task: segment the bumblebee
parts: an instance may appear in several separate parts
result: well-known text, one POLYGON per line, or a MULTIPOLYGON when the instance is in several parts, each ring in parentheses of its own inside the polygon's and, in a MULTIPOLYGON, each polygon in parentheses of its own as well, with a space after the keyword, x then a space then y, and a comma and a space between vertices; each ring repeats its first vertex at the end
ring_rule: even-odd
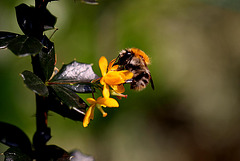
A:
POLYGON ((136 48, 129 48, 121 51, 115 62, 115 65, 119 65, 118 70, 128 70, 132 72, 133 73, 133 77, 132 79, 127 81, 126 83, 130 83, 130 88, 135 90, 139 91, 145 88, 149 83, 150 81, 152 89, 154 89, 154 85, 153 82, 152 77, 148 68, 149 63, 150 65, 150 60, 148 56, 141 50, 136 48))

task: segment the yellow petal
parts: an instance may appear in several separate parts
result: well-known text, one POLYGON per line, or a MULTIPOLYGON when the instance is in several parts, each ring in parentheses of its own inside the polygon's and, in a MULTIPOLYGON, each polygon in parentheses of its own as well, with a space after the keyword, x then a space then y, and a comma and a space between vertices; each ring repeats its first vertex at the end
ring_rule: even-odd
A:
POLYGON ((111 107, 119 107, 119 105, 117 101, 115 99, 111 98, 107 98, 99 97, 97 100, 97 104, 102 105, 100 106, 111 107))
POLYGON ((118 69, 119 65, 115 65, 108 71, 116 71, 118 69))
POLYGON ((123 72, 115 71, 111 71, 109 72, 104 76, 104 80, 107 84, 111 85, 115 85, 123 83, 125 83, 124 77, 126 76, 124 74, 120 74, 123 72))
POLYGON ((111 85, 111 88, 117 93, 121 93, 125 92, 125 88, 124 88, 123 84, 119 84, 121 85, 111 85))
POLYGON ((112 69, 113 64, 115 63, 116 59, 114 59, 109 63, 108 67, 108 71, 111 71, 112 69))
POLYGON ((103 95, 105 98, 109 98, 110 94, 110 90, 108 85, 105 83, 103 87, 103 92, 102 90, 103 95))
POLYGON ((100 80, 101 85, 104 85, 105 83, 104 78, 103 76, 100 80))
POLYGON ((119 107, 119 106, 118 102, 114 99, 112 98, 108 98, 107 100, 106 98, 105 105, 108 107, 119 107))
POLYGON ((99 59, 99 67, 101 71, 103 77, 104 76, 106 75, 108 63, 106 58, 103 56, 99 59))
POLYGON ((91 105, 88 109, 83 120, 83 127, 87 127, 90 121, 90 119, 93 119, 94 115, 94 113, 95 105, 91 105))
POLYGON ((120 74, 125 75, 123 77, 125 80, 130 79, 133 77, 133 73, 127 70, 124 70, 120 72, 122 73, 120 74))
POLYGON ((92 120, 94 119, 94 113, 95 105, 93 105, 92 108, 91 113, 89 118, 92 120))
POLYGON ((99 97, 98 97, 96 101, 98 105, 99 103, 101 106, 101 102, 102 104, 106 98, 105 98, 101 96, 99 97))
POLYGON ((89 104, 95 104, 96 102, 96 100, 92 98, 88 98, 86 99, 89 104))

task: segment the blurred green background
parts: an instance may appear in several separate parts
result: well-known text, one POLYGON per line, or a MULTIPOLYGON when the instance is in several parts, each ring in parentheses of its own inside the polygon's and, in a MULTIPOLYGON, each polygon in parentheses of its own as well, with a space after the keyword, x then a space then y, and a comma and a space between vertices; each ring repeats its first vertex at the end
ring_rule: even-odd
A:
MULTIPOLYGON (((236 161, 240 160, 240 74, 240 2, 236 0, 113 0, 101 0, 99 5, 93 6, 70 0, 61 0, 57 2, 51 2, 47 7, 58 19, 56 26, 60 29, 55 33, 52 39, 55 45, 58 62, 57 67, 61 67, 63 63, 69 63, 75 58, 81 62, 94 64, 93 69, 99 76, 98 59, 103 55, 107 57, 109 61, 117 56, 120 50, 129 47, 138 47, 147 53, 151 59, 152 63, 149 67, 151 71, 155 85, 155 91, 150 87, 140 92, 127 90, 128 98, 120 100, 120 108, 106 109, 108 116, 103 119, 99 111, 95 110, 95 118, 87 128, 83 128, 81 122, 76 122, 52 112, 49 113, 49 125, 52 131, 52 138, 49 143, 62 147, 68 151, 76 149, 80 150, 84 153, 94 156, 97 161, 144 161, 148 160, 163 161, 236 161)), ((18 126, 31 138, 35 131, 35 98, 33 93, 25 87, 19 73, 25 70, 32 70, 30 57, 18 58, 7 50, 0 50, 0 120, 18 126)), ((34 5, 34 0, 0 0, 0 30, 13 32, 22 33, 17 24, 14 7, 22 3, 34 5)), ((8 148, 1 144, 0 153, 8 148)), ((47 31, 48 36, 54 31, 47 31)), ((1 161, 5 157, 0 156, 1 161)))

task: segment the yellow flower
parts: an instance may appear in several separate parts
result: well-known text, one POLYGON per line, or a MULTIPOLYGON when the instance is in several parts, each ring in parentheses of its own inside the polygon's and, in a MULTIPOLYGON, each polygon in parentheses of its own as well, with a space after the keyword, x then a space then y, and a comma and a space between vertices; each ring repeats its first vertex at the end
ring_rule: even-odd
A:
POLYGON ((115 99, 111 98, 107 98, 99 97, 100 98, 96 98, 98 99, 96 100, 92 98, 87 98, 87 102, 90 103, 90 106, 87 111, 84 118, 83 122, 83 126, 86 127, 87 127, 90 121, 91 118, 93 121, 94 115, 94 110, 96 106, 99 109, 103 115, 104 118, 105 116, 106 118, 107 114, 102 108, 102 106, 105 107, 119 107, 119 105, 117 101, 115 99))
POLYGON ((103 95, 105 98, 109 98, 110 94, 110 90, 109 87, 110 85, 112 89, 118 93, 123 93, 125 90, 123 83, 125 83, 125 81, 132 78, 133 77, 133 73, 127 70, 125 70, 117 71, 118 66, 117 65, 113 66, 114 63, 116 59, 112 60, 108 66, 108 64, 107 60, 103 55, 99 60, 99 65, 102 75, 100 82, 103 86, 103 95))

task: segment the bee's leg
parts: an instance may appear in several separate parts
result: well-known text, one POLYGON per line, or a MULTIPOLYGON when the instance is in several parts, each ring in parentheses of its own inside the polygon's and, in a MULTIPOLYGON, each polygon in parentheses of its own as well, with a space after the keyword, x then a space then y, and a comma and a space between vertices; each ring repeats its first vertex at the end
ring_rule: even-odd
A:
POLYGON ((132 83, 133 81, 133 79, 129 79, 124 82, 126 83, 132 83))

